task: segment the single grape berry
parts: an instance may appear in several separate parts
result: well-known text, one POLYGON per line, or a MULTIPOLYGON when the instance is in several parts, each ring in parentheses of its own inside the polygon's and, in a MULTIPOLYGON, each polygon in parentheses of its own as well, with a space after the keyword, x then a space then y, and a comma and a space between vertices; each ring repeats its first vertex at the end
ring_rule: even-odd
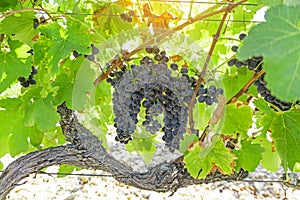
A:
POLYGON ((234 66, 236 63, 237 59, 234 58, 232 59, 227 62, 228 66, 234 66))
POLYGON ((238 46, 232 46, 231 49, 233 52, 237 52, 238 48, 238 46))
POLYGON ((24 77, 20 77, 19 76, 18 81, 22 83, 26 81, 26 78, 24 77))
POLYGON ((160 54, 162 56, 166 56, 166 51, 161 51, 160 54))
POLYGON ((181 73, 184 74, 188 73, 188 68, 181 68, 181 73))
POLYGON ((31 74, 33 75, 37 74, 37 69, 33 66, 32 65, 32 70, 31 74))
POLYGON ((76 58, 80 56, 81 54, 80 55, 77 51, 73 51, 73 56, 76 58))
POLYGON ((239 39, 242 40, 248 35, 244 33, 242 33, 239 35, 239 39))
POLYGON ((45 17, 41 16, 43 17, 40 17, 40 22, 41 24, 45 24, 46 22, 46 21, 45 17))
POLYGON ((153 52, 153 48, 151 46, 147 46, 145 50, 146 50, 146 52, 151 54, 153 52))
POLYGON ((29 87, 29 83, 30 84, 28 80, 26 81, 21 83, 21 85, 25 88, 29 87))
POLYGON ((169 60, 170 59, 166 56, 162 56, 161 61, 164 62, 168 62, 169 60))
POLYGON ((33 24, 33 28, 35 29, 39 26, 39 22, 38 19, 34 18, 36 19, 33 19, 34 23, 33 24))
POLYGON ((248 64, 247 62, 248 66, 248 69, 251 70, 255 69, 257 67, 258 63, 254 60, 248 60, 248 64))
POLYGON ((34 29, 38 29, 36 28, 40 25, 38 24, 34 24, 33 27, 34 29))
POLYGON ((162 57, 161 55, 157 54, 154 56, 154 59, 157 61, 161 61, 162 57))
POLYGON ((130 17, 127 17, 127 22, 132 22, 133 21, 132 17, 128 16, 130 17))
POLYGON ((29 50, 25 53, 28 53, 32 55, 33 55, 34 50, 32 49, 29 50))
POLYGON ((120 13, 120 18, 125 21, 126 21, 126 14, 122 13, 121 15, 120 13))
POLYGON ((90 61, 94 61, 95 59, 95 57, 92 53, 91 55, 87 55, 86 58, 90 61))
POLYGON ((161 51, 160 50, 157 46, 153 46, 153 54, 157 54, 161 51))
POLYGON ((93 46, 92 49, 92 54, 95 55, 99 53, 99 49, 97 47, 93 46))
POLYGON ((242 62, 237 60, 235 64, 236 67, 239 68, 244 64, 242 62))
POLYGON ((36 84, 36 80, 32 79, 30 79, 28 80, 29 84, 33 84, 32 85, 36 84))
POLYGON ((134 11, 132 10, 130 11, 129 12, 128 14, 131 16, 134 16, 134 11))
POLYGON ((176 63, 172 63, 170 66, 172 70, 178 70, 178 65, 176 63))

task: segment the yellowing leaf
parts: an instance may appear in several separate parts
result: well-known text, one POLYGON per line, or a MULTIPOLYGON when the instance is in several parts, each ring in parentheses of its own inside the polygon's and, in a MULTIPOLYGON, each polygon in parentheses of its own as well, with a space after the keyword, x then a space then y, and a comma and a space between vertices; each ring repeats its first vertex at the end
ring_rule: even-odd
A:
POLYGON ((221 138, 217 137, 214 137, 211 144, 206 148, 201 147, 195 145, 184 158, 184 162, 186 163, 186 167, 191 176, 199 178, 204 178, 213 170, 217 167, 221 173, 228 174, 233 173, 233 168, 235 157, 228 148, 226 148, 221 138))
POLYGON ((148 4, 144 4, 143 8, 144 14, 145 17, 149 17, 148 22, 148 26, 153 25, 151 26, 155 28, 159 28, 168 29, 169 27, 169 21, 175 19, 172 14, 167 11, 163 12, 160 16, 158 16, 152 13, 151 12, 150 8, 148 4))

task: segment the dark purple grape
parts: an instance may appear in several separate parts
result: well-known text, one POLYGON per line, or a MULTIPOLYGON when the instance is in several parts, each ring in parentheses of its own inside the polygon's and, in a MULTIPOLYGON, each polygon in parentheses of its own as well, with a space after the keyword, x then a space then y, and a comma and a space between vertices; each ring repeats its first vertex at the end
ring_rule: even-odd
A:
POLYGON ((242 40, 248 35, 244 33, 242 33, 239 35, 239 39, 242 40))
POLYGON ((174 70, 178 70, 178 65, 176 63, 172 63, 170 66, 171 69, 174 70))
POLYGON ((232 46, 231 49, 233 52, 237 52, 238 48, 238 46, 232 46))
POLYGON ((153 54, 157 54, 161 51, 160 50, 157 46, 153 46, 153 50, 152 52, 153 54))
POLYGON ((152 53, 153 52, 153 48, 151 46, 147 46, 145 50, 146 50, 147 53, 152 53))
POLYGON ((80 56, 81 54, 80 55, 77 51, 73 51, 73 56, 76 58, 80 56))
POLYGON ((228 66, 234 66, 236 63, 237 59, 233 58, 235 59, 232 59, 227 62, 228 66))
POLYGON ((238 68, 242 67, 243 63, 237 60, 235 64, 236 67, 238 68))
POLYGON ((94 61, 95 59, 95 57, 92 53, 91 55, 87 55, 86 58, 90 61, 94 61))
POLYGON ((26 78, 24 77, 20 77, 19 76, 18 81, 22 83, 26 81, 26 78))
POLYGON ((154 56, 154 59, 157 61, 161 61, 162 57, 161 55, 157 54, 154 56))
POLYGON ((181 73, 184 74, 188 73, 188 68, 181 68, 181 73))
POLYGON ((25 88, 29 87, 29 83, 30 84, 28 80, 26 81, 21 83, 21 85, 25 88))
POLYGON ((37 82, 33 79, 29 79, 28 82, 29 80, 29 84, 35 85, 36 83, 37 82))
POLYGON ((96 55, 97 54, 99 53, 99 48, 93 46, 92 49, 92 54, 96 55))
POLYGON ((31 74, 33 75, 37 74, 37 69, 33 66, 32 65, 32 70, 31 74))

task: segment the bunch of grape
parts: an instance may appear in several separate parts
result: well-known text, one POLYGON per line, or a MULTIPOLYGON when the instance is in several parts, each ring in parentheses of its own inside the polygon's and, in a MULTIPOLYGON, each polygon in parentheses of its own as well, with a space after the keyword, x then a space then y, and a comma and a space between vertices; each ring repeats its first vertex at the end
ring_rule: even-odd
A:
POLYGON ((169 59, 166 54, 166 51, 160 51, 159 47, 155 46, 147 46, 146 48, 146 52, 150 54, 155 54, 154 57, 155 60, 159 62, 166 62, 166 64, 169 60, 169 59))
POLYGON ((142 105, 145 109, 145 119, 142 124, 148 132, 155 134, 161 129, 164 133, 163 139, 172 151, 179 148, 179 142, 185 132, 188 114, 187 113, 187 109, 188 101, 193 93, 190 83, 185 79, 179 76, 177 77, 173 77, 171 71, 165 63, 156 64, 150 59, 144 58, 143 62, 140 66, 132 65, 129 70, 124 69, 120 71, 115 71, 110 74, 111 77, 107 81, 113 85, 115 89, 113 95, 114 113, 116 117, 115 120, 115 126, 117 129, 117 135, 116 140, 126 144, 131 138, 132 133, 135 131, 138 120, 137 116, 142 105), (164 114, 163 125, 155 118, 162 113, 164 114), (149 60, 146 64, 145 60, 149 60))
MULTIPOLYGON (((239 61, 238 59, 234 58, 233 58, 227 62, 228 66, 234 66, 234 64, 237 68, 241 68, 243 66, 248 66, 246 67, 250 70, 255 70, 253 71, 258 72, 262 70, 262 64, 263 58, 260 56, 257 57, 252 57, 244 61, 239 61)), ((239 35, 239 39, 242 40, 247 36, 247 35, 243 33, 239 35)), ((238 46, 232 46, 231 49, 233 52, 237 52, 238 50, 238 46)))
POLYGON ((134 11, 130 10, 132 11, 127 12, 129 13, 124 13, 120 14, 120 18, 125 21, 130 22, 132 22, 132 16, 134 16, 134 11))
MULTIPOLYGON (((290 102, 286 102, 282 101, 271 94, 271 92, 266 86, 266 82, 264 79, 264 75, 263 75, 257 79, 254 83, 254 84, 257 88, 258 93, 268 102, 274 105, 281 110, 286 111, 290 109, 292 105, 292 103, 290 102)), ((238 59, 234 58, 228 61, 228 66, 234 66, 234 65, 238 68, 239 68, 243 66, 247 66, 248 69, 257 73, 261 71, 263 66, 263 57, 259 56, 257 57, 252 57, 248 59, 245 61, 239 61, 238 59)), ((235 52, 239 51, 238 50, 238 46, 232 46, 231 50, 235 52)), ((242 40, 248 35, 245 34, 240 34, 239 38, 242 40)))
POLYGON ((200 103, 204 102, 208 105, 212 105, 213 103, 217 103, 218 101, 218 95, 223 95, 224 92, 222 88, 216 88, 216 86, 214 85, 212 85, 207 88, 202 84, 199 89, 198 92, 198 102, 200 103))
POLYGON ((41 16, 43 17, 40 17, 40 19, 35 18, 34 20, 33 18, 33 28, 35 29, 41 24, 45 24, 46 22, 46 21, 45 17, 41 16))
MULTIPOLYGON (((140 65, 123 66, 120 71, 115 70, 110 73, 107 81, 114 87, 113 98, 113 110, 115 115, 114 124, 117 134, 116 141, 127 144, 132 138, 133 133, 139 120, 138 117, 142 106, 145 110, 145 118, 142 122, 142 126, 144 126, 146 131, 154 134, 161 130, 164 134, 162 138, 171 151, 179 148, 180 141, 183 137, 188 119, 188 105, 192 97, 196 80, 194 77, 189 77, 187 68, 181 68, 180 72, 172 76, 172 70, 178 70, 178 64, 172 63, 169 67, 165 61, 156 62, 147 56, 140 60, 140 65), (156 117, 163 114, 163 119, 161 123, 156 117)), ((206 93, 197 92, 203 96, 212 101, 207 104, 210 105, 217 100, 216 96, 224 91, 212 86, 210 86, 206 93)), ((161 55, 156 47, 151 47, 151 52, 157 55, 161 55)), ((163 51, 162 56, 166 56, 163 51)), ((147 52, 150 51, 148 46, 147 52)))
MULTIPOLYGON (((94 61, 95 59, 95 54, 96 56, 99 52, 99 48, 95 47, 94 44, 91 44, 92 52, 90 55, 84 55, 84 57, 90 61, 94 61)), ((76 58, 80 56, 82 54, 80 54, 76 51, 74 49, 73 54, 73 56, 76 58)))
POLYGON ((274 105, 281 110, 284 111, 290 110, 292 103, 290 102, 284 102, 272 95, 270 90, 266 88, 266 84, 267 84, 265 80, 264 79, 264 75, 263 75, 257 79, 254 83, 254 84, 257 88, 257 90, 262 97, 268 102, 269 102, 274 105))
POLYGON ((30 86, 28 85, 32 85, 36 84, 36 82, 33 78, 36 73, 37 75, 37 69, 33 66, 32 65, 32 69, 31 73, 27 79, 26 78, 22 76, 18 78, 18 80, 23 87, 26 88, 30 86))

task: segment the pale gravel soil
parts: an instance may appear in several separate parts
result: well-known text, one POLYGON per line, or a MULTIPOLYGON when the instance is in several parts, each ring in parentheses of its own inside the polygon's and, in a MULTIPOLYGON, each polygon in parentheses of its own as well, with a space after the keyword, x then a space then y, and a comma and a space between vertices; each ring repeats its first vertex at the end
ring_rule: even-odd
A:
MULTIPOLYGON (((62 178, 57 178, 53 176, 42 174, 35 174, 21 181, 17 187, 12 191, 7 199, 14 200, 24 200, 28 199, 33 200, 65 200, 104 199, 115 200, 113 199, 128 200, 146 199, 153 200, 191 200, 195 199, 216 200, 220 199, 227 200, 248 199, 246 200, 257 199, 284 199, 286 190, 286 198, 292 200, 300 199, 300 190, 283 187, 281 183, 262 183, 258 182, 252 183, 242 181, 233 183, 223 182, 218 182, 209 184, 197 185, 179 189, 173 196, 169 197, 170 193, 159 193, 140 189, 122 184, 110 177, 69 176, 62 178)), ((125 151, 124 147, 118 144, 112 143, 109 150, 112 155, 132 166, 135 170, 146 171, 146 166, 141 158, 137 155, 131 154, 125 151)), ((259 168, 251 174, 248 179, 259 179, 278 180, 281 173, 269 173, 261 168, 259 168)), ((149 165, 153 165, 158 162, 162 162, 164 158, 171 159, 177 157, 160 148, 159 148, 153 160, 149 165)), ((106 174, 104 171, 82 170, 74 173, 93 174, 106 174)), ((11 163, 13 159, 6 156, 1 160, 6 164, 11 163)), ((57 172, 58 166, 51 166, 45 172, 57 172)))

